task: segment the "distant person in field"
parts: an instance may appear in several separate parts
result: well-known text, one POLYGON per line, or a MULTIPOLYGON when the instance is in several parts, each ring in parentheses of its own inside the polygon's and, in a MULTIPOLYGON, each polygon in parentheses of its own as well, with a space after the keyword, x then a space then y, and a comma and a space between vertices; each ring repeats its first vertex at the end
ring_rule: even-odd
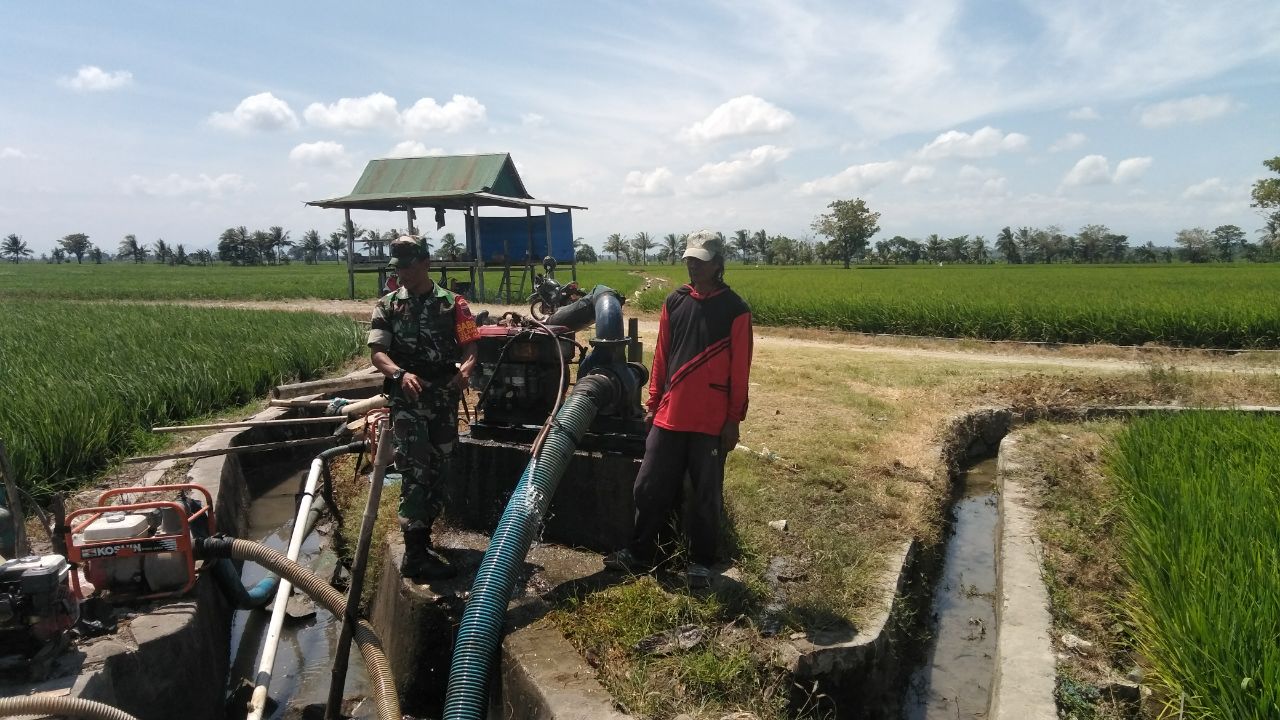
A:
POLYGON ((429 251, 424 241, 416 236, 402 236, 392 243, 388 267, 394 270, 401 286, 380 298, 373 312, 368 341, 373 365, 386 376, 385 390, 389 394, 396 467, 403 476, 398 514, 405 542, 405 554, 400 569, 405 578, 438 579, 454 576, 456 570, 432 547, 431 526, 443 509, 448 460, 457 439, 458 403, 475 365, 478 330, 466 300, 431 281, 429 251))
POLYGON ((692 480, 693 512, 687 523, 689 559, 686 578, 690 587, 709 586, 712 566, 716 564, 721 515, 725 456, 739 441, 739 426, 747 413, 749 376, 753 347, 750 307, 724 282, 725 260, 723 242, 718 234, 704 229, 688 236, 684 258, 690 282, 667 296, 661 312, 645 420, 650 425, 644 457, 634 484, 635 520, 631 545, 605 558, 605 567, 632 572, 646 571, 656 565, 659 537, 681 500, 685 473, 692 480))

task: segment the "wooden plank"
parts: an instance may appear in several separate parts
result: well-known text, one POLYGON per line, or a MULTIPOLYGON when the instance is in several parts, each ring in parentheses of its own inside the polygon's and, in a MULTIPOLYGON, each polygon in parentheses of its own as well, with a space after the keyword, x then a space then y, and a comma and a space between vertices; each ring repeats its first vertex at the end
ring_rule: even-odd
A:
POLYGON ((335 416, 326 416, 311 418, 297 418, 270 420, 253 420, 182 426, 171 426, 153 427, 151 431, 157 433, 179 432, 201 430, 214 430, 244 427, 268 427, 342 422, 343 418, 335 416))
POLYGON ((209 457, 221 455, 247 453, 311 445, 327 444, 334 445, 337 441, 331 436, 320 437, 223 448, 184 451, 155 455, 126 458, 121 462, 128 463, 142 463, 173 459, 209 457))

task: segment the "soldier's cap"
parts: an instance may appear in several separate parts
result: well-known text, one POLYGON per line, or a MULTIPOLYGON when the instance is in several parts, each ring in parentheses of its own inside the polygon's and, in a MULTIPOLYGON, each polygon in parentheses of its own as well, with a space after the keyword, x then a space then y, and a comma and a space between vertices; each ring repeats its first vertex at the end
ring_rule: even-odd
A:
POLYGON ((720 236, 713 231, 703 229, 688 235, 686 242, 686 249, 682 258, 693 257, 703 261, 711 261, 716 258, 724 258, 723 242, 720 236))
POLYGON ((401 235, 391 243, 390 248, 391 258, 386 266, 392 269, 409 264, 418 259, 428 257, 430 252, 424 239, 414 235, 401 235))

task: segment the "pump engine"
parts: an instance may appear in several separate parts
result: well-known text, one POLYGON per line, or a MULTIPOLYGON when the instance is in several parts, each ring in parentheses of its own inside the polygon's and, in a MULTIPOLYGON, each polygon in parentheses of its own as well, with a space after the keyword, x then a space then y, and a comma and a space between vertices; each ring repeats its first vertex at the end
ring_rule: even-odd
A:
POLYGON ((79 602, 69 584, 70 566, 60 554, 13 559, 0 564, 0 670, 26 669, 38 655, 53 655, 60 649, 66 633, 79 619, 79 602))

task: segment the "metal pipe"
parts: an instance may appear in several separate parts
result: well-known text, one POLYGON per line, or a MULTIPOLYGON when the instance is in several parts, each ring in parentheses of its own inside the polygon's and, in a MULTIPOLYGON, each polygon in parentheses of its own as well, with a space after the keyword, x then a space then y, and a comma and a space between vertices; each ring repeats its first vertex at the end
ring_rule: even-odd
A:
POLYGON ((377 518, 386 469, 394 459, 394 447, 390 425, 385 416, 379 423, 370 490, 366 505, 352 567, 343 622, 336 648, 326 711, 327 720, 339 720, 352 635, 359 620, 359 609, 372 535, 377 518))

